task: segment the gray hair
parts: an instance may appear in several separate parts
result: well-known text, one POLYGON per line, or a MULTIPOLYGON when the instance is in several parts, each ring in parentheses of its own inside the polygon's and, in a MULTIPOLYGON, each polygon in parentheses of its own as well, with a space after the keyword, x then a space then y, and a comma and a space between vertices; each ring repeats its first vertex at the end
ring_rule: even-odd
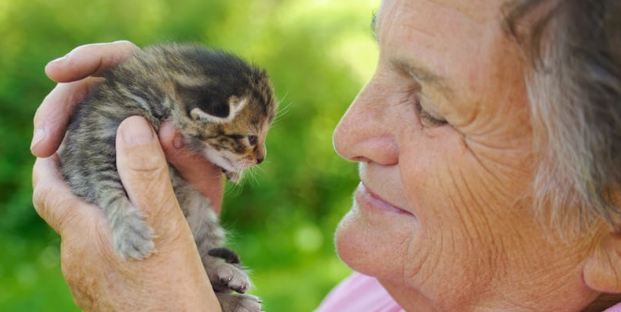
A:
POLYGON ((525 47, 525 52, 533 67, 527 78, 531 109, 536 154, 540 157, 533 188, 533 194, 536 207, 551 207, 546 213, 555 225, 579 224, 581 229, 589 228, 596 219, 604 219, 617 231, 621 231, 621 214, 619 196, 621 189, 621 0, 524 0, 510 3, 505 9, 509 32, 525 47))

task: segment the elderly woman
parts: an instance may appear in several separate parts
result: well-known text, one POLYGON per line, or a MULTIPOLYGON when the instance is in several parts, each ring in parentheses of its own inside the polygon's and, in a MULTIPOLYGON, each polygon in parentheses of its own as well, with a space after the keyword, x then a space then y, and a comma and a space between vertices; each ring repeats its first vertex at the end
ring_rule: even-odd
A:
MULTIPOLYGON (((334 137, 335 148, 343 158, 359 163, 360 181, 351 211, 344 217, 335 234, 339 256, 357 273, 338 287, 320 306, 321 311, 621 311, 621 272, 621 0, 541 0, 509 1, 383 0, 373 24, 380 51, 376 74, 354 101, 337 128, 334 137)), ((124 311, 161 310, 215 311, 219 309, 167 179, 166 159, 217 203, 221 203, 221 179, 203 180, 217 170, 174 143, 177 135, 172 127, 163 127, 158 136, 141 118, 131 117, 120 126, 117 142, 119 171, 132 201, 145 210, 158 235, 158 253, 143 262, 123 262, 111 250, 109 232, 99 210, 73 197, 59 175, 57 160, 53 155, 61 139, 70 109, 86 94, 98 73, 127 56, 136 47, 125 41, 111 44, 83 46, 46 67, 47 74, 60 85, 45 99, 36 116, 32 152, 39 157, 34 168, 35 206, 43 218, 62 236, 62 269, 78 305, 88 311, 124 311), (200 163, 204 171, 191 170, 200 163)))

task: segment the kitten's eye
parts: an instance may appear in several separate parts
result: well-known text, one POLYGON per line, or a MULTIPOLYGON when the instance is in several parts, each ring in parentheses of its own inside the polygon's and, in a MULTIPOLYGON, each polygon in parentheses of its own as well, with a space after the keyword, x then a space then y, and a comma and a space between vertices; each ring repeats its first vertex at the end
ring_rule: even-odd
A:
POLYGON ((418 113, 420 119, 423 126, 432 127, 437 127, 442 126, 448 124, 448 122, 444 119, 437 118, 431 115, 430 113, 423 109, 420 99, 419 98, 416 102, 416 109, 418 113))
POLYGON ((250 145, 253 146, 257 144, 258 140, 257 136, 253 135, 249 135, 251 136, 248 136, 248 140, 250 145))

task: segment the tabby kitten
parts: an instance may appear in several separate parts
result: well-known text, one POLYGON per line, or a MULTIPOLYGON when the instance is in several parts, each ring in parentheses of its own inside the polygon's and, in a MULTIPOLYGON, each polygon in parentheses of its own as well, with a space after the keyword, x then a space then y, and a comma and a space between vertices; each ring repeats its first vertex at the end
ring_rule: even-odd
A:
MULTIPOLYGON (((105 74, 105 79, 83 104, 79 105, 71 120, 61 151, 62 172, 75 194, 101 207, 111 226, 115 248, 123 258, 142 259, 149 257, 155 250, 153 239, 155 233, 145 222, 143 213, 129 202, 116 168, 115 139, 118 126, 125 118, 134 115, 144 116, 157 131, 163 121, 168 120, 181 132, 187 146, 220 167, 230 180, 238 181, 244 170, 263 161, 266 153, 264 144, 267 132, 277 109, 272 87, 265 71, 250 65, 232 54, 211 50, 195 45, 168 44, 149 47, 135 54, 105 74)), ((183 180, 175 169, 169 165, 174 191, 193 234, 205 268, 225 312, 260 311, 260 302, 256 297, 247 295, 233 295, 232 290, 244 294, 250 283, 236 256, 232 251, 222 248, 225 234, 209 201, 183 180)))

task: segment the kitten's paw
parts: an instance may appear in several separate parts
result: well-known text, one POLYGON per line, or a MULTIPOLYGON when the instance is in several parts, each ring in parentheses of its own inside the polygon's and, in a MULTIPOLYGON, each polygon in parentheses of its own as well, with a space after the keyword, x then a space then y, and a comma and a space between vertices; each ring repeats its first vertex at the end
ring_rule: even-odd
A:
POLYGON ((245 272, 242 269, 235 265, 219 261, 219 263, 212 266, 211 269, 207 272, 215 292, 227 292, 234 291, 242 294, 249 290, 251 284, 249 279, 245 272))
POLYGON ((261 301, 258 297, 250 295, 240 295, 229 293, 215 293, 220 303, 223 312, 258 312, 262 311, 261 301))
POLYGON ((140 260, 148 258, 155 250, 155 245, 153 241, 155 234, 154 230, 145 222, 141 213, 126 216, 122 219, 117 221, 113 226, 113 240, 116 251, 125 259, 133 259, 140 260))
POLYGON ((208 251, 209 257, 203 259, 204 265, 213 287, 216 292, 222 292, 229 293, 231 290, 240 293, 244 293, 249 289, 251 284, 246 272, 242 268, 239 258, 236 253, 229 249, 225 248, 214 248, 208 251))

